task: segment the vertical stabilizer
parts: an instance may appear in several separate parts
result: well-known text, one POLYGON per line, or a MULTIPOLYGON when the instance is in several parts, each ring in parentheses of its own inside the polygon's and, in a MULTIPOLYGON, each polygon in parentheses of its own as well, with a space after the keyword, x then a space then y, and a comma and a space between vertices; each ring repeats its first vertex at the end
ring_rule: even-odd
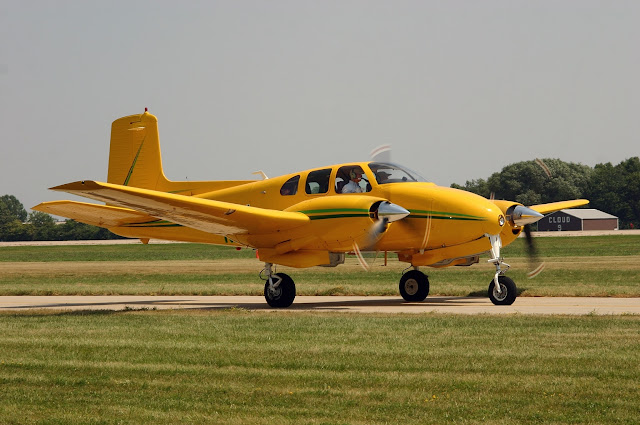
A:
POLYGON ((157 118, 146 111, 142 114, 129 116, 117 119, 112 124, 107 182, 116 184, 155 190, 162 190, 168 186, 169 182, 163 173, 157 122, 157 118))

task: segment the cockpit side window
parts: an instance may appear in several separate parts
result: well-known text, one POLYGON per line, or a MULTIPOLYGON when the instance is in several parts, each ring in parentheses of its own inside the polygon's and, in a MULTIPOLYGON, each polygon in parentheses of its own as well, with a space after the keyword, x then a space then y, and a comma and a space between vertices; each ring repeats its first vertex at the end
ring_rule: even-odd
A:
POLYGON ((347 165, 349 166, 344 166, 339 169, 336 175, 335 186, 336 193, 359 193, 371 191, 371 186, 366 175, 361 167, 357 165, 347 165))
POLYGON ((324 169, 320 170, 313 171, 308 174, 305 186, 305 192, 308 194, 314 194, 327 193, 329 186, 329 180, 332 169, 324 169))
POLYGON ((369 167, 374 174, 376 178, 377 183, 380 184, 404 182, 422 182, 426 181, 425 179, 416 173, 404 167, 390 163, 369 163, 369 167))
POLYGON ((290 195, 294 195, 297 193, 299 180, 300 180, 300 176, 298 175, 291 178, 284 183, 280 190, 280 194, 284 196, 290 195))

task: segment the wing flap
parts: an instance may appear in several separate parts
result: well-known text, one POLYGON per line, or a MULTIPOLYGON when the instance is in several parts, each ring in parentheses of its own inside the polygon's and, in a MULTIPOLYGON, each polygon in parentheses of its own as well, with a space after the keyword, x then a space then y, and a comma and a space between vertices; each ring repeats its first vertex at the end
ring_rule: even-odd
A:
POLYGON ((572 200, 543 204, 536 205, 528 207, 542 214, 546 214, 564 209, 574 208, 581 206, 586 205, 590 202, 585 199, 579 199, 575 200, 572 200))
POLYGON ((111 206, 93 204, 64 200, 59 201, 44 202, 31 209, 43 212, 73 219, 80 222, 96 226, 108 228, 121 226, 125 224, 141 222, 152 218, 147 214, 129 209, 111 206))
POLYGON ((296 212, 289 212, 259 208, 225 202, 167 193, 151 190, 93 181, 79 181, 55 187, 50 189, 82 196, 171 221, 178 224, 210 233, 222 235, 245 234, 260 234, 275 233, 297 227, 308 223, 309 219, 305 214, 296 212))

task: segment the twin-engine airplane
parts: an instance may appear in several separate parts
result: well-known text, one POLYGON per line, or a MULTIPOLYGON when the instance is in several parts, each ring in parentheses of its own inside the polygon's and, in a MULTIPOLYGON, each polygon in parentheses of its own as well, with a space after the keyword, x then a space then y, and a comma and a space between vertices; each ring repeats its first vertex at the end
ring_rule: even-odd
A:
POLYGON ((429 279, 418 267, 468 266, 479 262, 480 255, 489 252, 496 271, 487 293, 494 304, 511 305, 517 296, 516 284, 504 274, 508 268, 500 254, 501 247, 514 241, 526 225, 536 222, 546 213, 587 204, 588 200, 574 200, 526 207, 516 202, 487 199, 469 192, 443 187, 427 182, 416 173, 396 164, 380 162, 357 162, 323 167, 263 180, 233 181, 170 181, 163 174, 156 117, 145 110, 144 114, 123 117, 113 122, 107 182, 83 180, 51 188, 107 203, 103 205, 70 201, 43 202, 33 209, 106 228, 119 235, 143 240, 158 239, 256 248, 265 267, 261 275, 265 281, 264 296, 271 307, 283 308, 291 305, 296 295, 295 283, 287 274, 274 272, 275 264, 299 268, 315 266, 336 266, 344 262, 346 253, 365 251, 389 251, 397 253, 399 260, 410 265, 400 279, 400 294, 407 301, 422 302, 429 294, 429 279))

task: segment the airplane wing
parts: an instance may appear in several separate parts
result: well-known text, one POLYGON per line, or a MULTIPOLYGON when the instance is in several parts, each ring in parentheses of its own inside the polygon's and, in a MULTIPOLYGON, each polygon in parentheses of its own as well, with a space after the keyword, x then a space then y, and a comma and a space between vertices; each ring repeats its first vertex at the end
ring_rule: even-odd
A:
POLYGON ((563 201, 545 204, 540 204, 528 207, 542 214, 546 214, 564 209, 574 208, 581 206, 586 205, 590 202, 585 199, 579 199, 575 200, 563 201))
POLYGON ((309 217, 302 213, 266 209, 219 201, 210 200, 150 190, 94 181, 79 181, 51 188, 51 190, 61 191, 89 198, 127 209, 170 221, 188 227, 218 235, 249 234, 267 234, 291 229, 309 223, 309 217))
POLYGON ((64 200, 61 201, 45 202, 31 208, 34 210, 69 218, 88 224, 107 228, 120 226, 126 224, 144 221, 154 219, 147 214, 129 209, 111 206, 64 200))

